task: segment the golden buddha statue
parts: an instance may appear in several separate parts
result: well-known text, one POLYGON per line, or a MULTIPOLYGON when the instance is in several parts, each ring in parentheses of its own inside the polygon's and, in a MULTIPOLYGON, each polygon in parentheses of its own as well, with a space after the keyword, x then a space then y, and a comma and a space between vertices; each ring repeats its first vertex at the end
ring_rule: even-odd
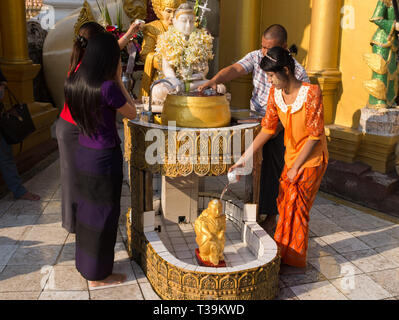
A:
POLYGON ((144 37, 143 41, 142 50, 140 53, 140 60, 145 63, 141 93, 142 96, 148 96, 150 87, 153 81, 157 79, 158 75, 158 70, 162 70, 162 62, 155 58, 155 50, 157 41, 159 35, 167 31, 169 27, 173 22, 173 17, 176 10, 181 4, 186 2, 186 0, 152 0, 153 9, 159 20, 154 21, 144 25, 143 32, 144 37))
POLYGON ((220 200, 212 200, 209 204, 207 209, 205 209, 195 222, 194 226, 196 235, 196 241, 199 247, 199 255, 203 262, 208 262, 217 267, 221 261, 224 261, 224 257, 223 253, 225 244, 226 218, 225 214, 223 214, 222 204, 220 200))

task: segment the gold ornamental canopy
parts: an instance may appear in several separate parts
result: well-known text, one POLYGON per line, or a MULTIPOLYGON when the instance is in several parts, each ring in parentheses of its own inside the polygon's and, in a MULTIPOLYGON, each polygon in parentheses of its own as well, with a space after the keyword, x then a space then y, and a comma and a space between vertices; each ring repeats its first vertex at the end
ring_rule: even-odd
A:
POLYGON ((40 12, 43 5, 43 0, 25 0, 26 8, 26 20, 28 20, 38 15, 40 12))

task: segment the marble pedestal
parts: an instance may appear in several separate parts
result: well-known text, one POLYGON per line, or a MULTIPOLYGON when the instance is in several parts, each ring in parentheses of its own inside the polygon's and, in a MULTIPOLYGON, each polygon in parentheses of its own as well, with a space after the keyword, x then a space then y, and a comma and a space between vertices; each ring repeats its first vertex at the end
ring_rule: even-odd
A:
POLYGON ((199 183, 199 177, 194 174, 187 177, 181 177, 173 178, 162 176, 162 186, 161 205, 164 218, 169 221, 175 223, 180 223, 184 216, 185 217, 184 222, 189 223, 194 223, 198 216, 198 205, 199 183))
POLYGON ((395 167, 395 148, 399 140, 399 107, 388 109, 375 109, 366 107, 361 110, 361 116, 359 130, 362 135, 362 141, 356 159, 371 166, 373 170, 382 173, 387 173, 393 171, 395 167))

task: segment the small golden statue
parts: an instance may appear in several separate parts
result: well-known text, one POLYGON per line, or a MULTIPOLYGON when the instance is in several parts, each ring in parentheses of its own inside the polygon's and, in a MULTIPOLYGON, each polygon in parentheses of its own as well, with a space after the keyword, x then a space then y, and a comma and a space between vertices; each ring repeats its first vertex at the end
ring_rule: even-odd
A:
POLYGON ((205 209, 195 222, 196 241, 199 247, 196 251, 197 259, 200 265, 211 267, 225 267, 224 257, 223 253, 225 244, 226 218, 225 214, 223 212, 222 204, 220 200, 212 200, 209 204, 207 209, 205 209))
POLYGON ((186 2, 186 0, 152 0, 153 9, 159 20, 154 21, 144 25, 143 32, 144 39, 143 40, 142 50, 140 53, 140 60, 145 63, 142 83, 141 96, 148 96, 150 87, 153 81, 157 79, 158 74, 157 70, 162 70, 162 63, 155 58, 155 50, 157 41, 159 35, 167 31, 172 22, 173 17, 176 10, 181 4, 186 2))

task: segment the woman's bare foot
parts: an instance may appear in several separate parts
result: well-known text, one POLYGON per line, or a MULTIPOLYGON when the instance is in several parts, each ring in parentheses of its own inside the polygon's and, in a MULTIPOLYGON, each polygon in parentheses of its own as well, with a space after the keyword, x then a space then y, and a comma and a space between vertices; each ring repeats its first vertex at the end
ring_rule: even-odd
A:
POLYGON ((89 281, 89 287, 93 288, 120 284, 126 281, 127 276, 123 274, 111 274, 111 275, 106 278, 106 279, 98 281, 89 281))
POLYGON ((26 192, 24 195, 18 198, 20 200, 37 201, 39 201, 41 199, 39 195, 34 194, 30 192, 26 192))

